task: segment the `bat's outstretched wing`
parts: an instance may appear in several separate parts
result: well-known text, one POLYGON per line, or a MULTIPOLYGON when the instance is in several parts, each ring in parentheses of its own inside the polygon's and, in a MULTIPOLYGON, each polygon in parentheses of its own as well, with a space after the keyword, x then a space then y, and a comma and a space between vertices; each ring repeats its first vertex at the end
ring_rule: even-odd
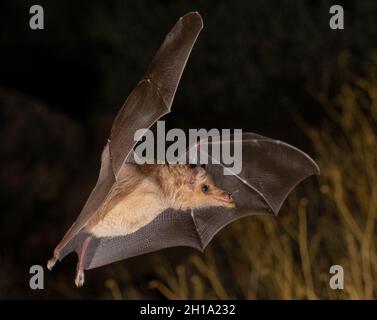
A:
POLYGON ((110 138, 110 152, 114 174, 116 176, 135 145, 134 136, 135 132, 140 129, 147 129, 153 125, 160 117, 170 112, 172 104, 180 79, 189 56, 195 42, 199 34, 203 27, 203 23, 200 15, 196 12, 191 12, 180 18, 176 24, 166 37, 163 43, 156 54, 144 77, 127 99, 124 105, 117 115, 112 128, 110 138))
POLYGON ((72 250, 72 246, 68 244, 87 223, 100 207, 118 176, 123 164, 128 158, 135 145, 134 136, 136 131, 140 129, 147 129, 151 126, 161 117, 170 112, 175 93, 191 50, 203 26, 201 16, 196 12, 191 12, 180 18, 179 20, 168 34, 153 60, 145 75, 128 97, 115 119, 113 124, 108 142, 103 151, 100 173, 97 183, 79 216, 54 251, 54 259, 60 259, 72 250))
MULTIPOLYGON (((201 250, 205 248, 217 232, 232 221, 246 216, 258 214, 277 214, 290 191, 301 181, 310 175, 319 174, 319 168, 309 156, 296 148, 282 142, 251 133, 247 133, 242 135, 242 171, 236 175, 224 175, 224 164, 221 159, 216 159, 218 164, 209 163, 206 167, 207 171, 213 176, 216 185, 223 189, 234 193, 233 197, 236 207, 232 209, 216 207, 200 210, 184 211, 166 210, 151 222, 134 233, 124 236, 95 239, 87 255, 85 263, 85 269, 89 269, 134 256, 173 246, 188 246, 201 250)), ((231 135, 227 139, 223 139, 231 144, 238 143, 231 135)), ((200 141, 201 153, 204 144, 212 145, 212 142, 200 141)), ((215 157, 210 148, 208 153, 211 158, 215 157)))
MULTIPOLYGON (((209 157, 218 164, 209 164, 206 169, 214 178, 216 185, 225 190, 232 192, 236 207, 232 209, 222 208, 218 209, 212 208, 195 211, 193 218, 201 244, 201 248, 205 248, 217 232, 232 221, 246 216, 258 214, 272 214, 277 215, 286 198, 296 185, 306 178, 312 175, 318 175, 320 171, 318 165, 306 154, 300 150, 284 142, 251 133, 243 133, 242 138, 242 171, 238 174, 229 174, 234 170, 224 164, 221 158, 219 158, 209 150, 209 157), (224 175, 225 167, 228 174, 224 175)), ((229 143, 233 149, 232 145, 239 142, 231 136, 221 140, 223 146, 229 143)), ((204 141, 199 144, 208 143, 204 141)), ((208 142, 210 146, 214 143, 208 142)))

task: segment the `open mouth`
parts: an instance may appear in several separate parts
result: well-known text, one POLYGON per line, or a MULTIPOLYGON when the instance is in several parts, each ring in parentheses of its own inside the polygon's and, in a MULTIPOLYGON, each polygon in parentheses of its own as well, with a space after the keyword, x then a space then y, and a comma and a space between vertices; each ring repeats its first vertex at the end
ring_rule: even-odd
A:
POLYGON ((216 200, 221 203, 221 206, 228 208, 233 208, 235 207, 235 203, 234 203, 233 199, 225 199, 222 197, 215 197, 216 200))

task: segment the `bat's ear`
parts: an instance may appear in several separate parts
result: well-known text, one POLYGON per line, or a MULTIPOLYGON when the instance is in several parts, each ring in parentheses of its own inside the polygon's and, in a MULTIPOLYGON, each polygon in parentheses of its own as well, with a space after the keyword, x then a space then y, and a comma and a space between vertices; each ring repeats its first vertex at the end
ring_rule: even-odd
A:
POLYGON ((198 180, 200 180, 204 178, 206 174, 206 170, 201 166, 195 166, 191 172, 190 175, 189 180, 188 180, 190 185, 194 188, 198 180))
POLYGON ((202 166, 196 166, 194 170, 197 180, 198 179, 205 177, 206 173, 205 167, 204 165, 202 166))

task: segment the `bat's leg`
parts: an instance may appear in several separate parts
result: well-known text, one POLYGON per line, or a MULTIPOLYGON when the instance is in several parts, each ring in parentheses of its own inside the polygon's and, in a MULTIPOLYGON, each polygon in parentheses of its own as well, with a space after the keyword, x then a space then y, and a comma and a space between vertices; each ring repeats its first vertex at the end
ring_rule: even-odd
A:
POLYGON ((75 282, 76 286, 79 287, 83 286, 84 282, 84 261, 87 249, 89 245, 91 238, 89 235, 84 241, 81 248, 81 252, 79 258, 79 260, 77 266, 75 282))

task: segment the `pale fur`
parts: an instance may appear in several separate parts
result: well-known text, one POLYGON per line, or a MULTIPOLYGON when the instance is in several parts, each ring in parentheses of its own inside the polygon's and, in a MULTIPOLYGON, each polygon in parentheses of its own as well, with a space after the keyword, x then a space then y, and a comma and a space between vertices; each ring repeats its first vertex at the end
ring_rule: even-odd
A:
POLYGON ((213 206, 230 206, 223 200, 225 192, 214 185, 211 178, 207 175, 204 169, 181 165, 142 165, 126 164, 122 169, 120 176, 112 188, 107 198, 95 216, 89 222, 85 229, 97 237, 121 236, 134 232, 152 221, 163 211, 169 208, 185 210, 193 208, 199 208, 213 206), (203 183, 210 185, 210 193, 205 194, 200 190, 203 183))

